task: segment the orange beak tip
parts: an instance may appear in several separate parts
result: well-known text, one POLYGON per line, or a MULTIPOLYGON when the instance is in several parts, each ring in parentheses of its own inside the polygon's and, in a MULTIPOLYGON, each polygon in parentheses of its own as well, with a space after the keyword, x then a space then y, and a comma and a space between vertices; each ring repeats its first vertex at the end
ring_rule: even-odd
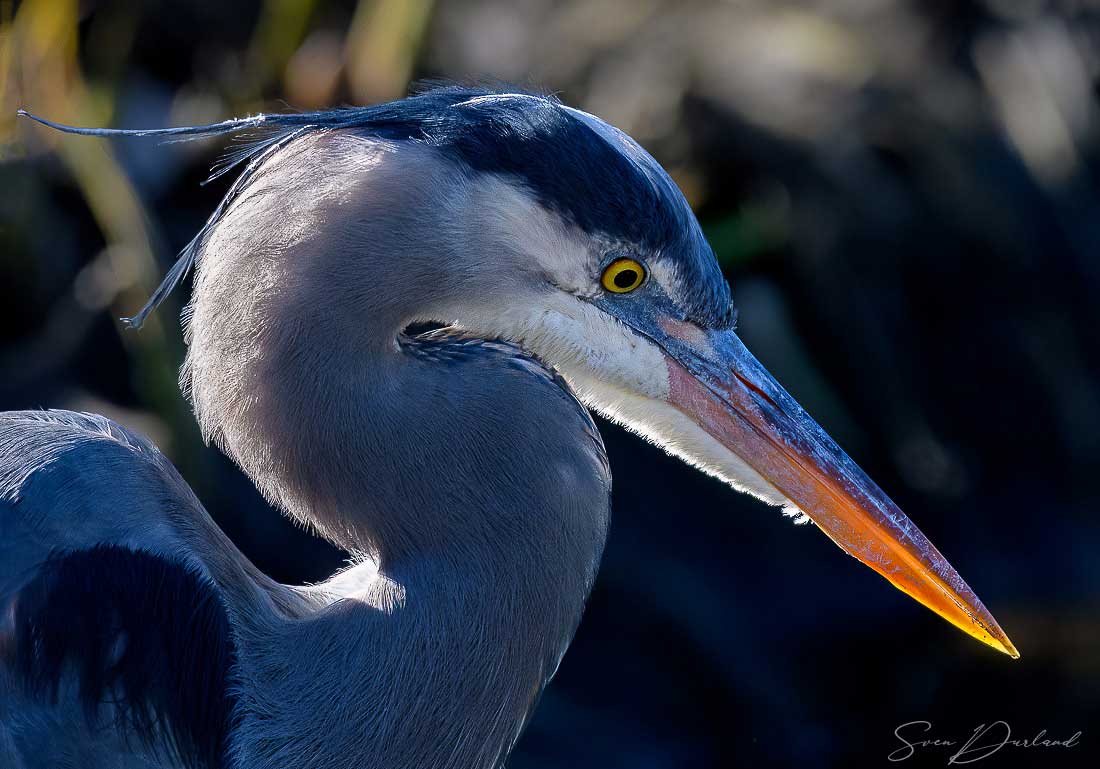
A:
POLYGON ((999 638, 992 638, 986 642, 988 645, 1007 655, 1014 660, 1020 659, 1021 655, 1007 635, 1002 632, 999 638))

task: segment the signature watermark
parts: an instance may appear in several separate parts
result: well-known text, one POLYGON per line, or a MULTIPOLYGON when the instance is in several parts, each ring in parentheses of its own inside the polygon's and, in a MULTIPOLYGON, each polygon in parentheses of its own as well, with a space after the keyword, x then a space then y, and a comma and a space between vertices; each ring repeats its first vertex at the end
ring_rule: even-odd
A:
POLYGON ((894 734, 901 745, 886 756, 890 762, 901 762, 932 750, 942 750, 946 755, 946 765, 963 765, 977 762, 1003 751, 1007 752, 1020 749, 1051 752, 1075 748, 1080 745, 1082 734, 1080 730, 1068 735, 1050 736, 1045 728, 1027 736, 1016 736, 1008 722, 1000 720, 977 726, 969 735, 951 737, 935 735, 930 721, 919 720, 904 723, 895 728, 894 734))

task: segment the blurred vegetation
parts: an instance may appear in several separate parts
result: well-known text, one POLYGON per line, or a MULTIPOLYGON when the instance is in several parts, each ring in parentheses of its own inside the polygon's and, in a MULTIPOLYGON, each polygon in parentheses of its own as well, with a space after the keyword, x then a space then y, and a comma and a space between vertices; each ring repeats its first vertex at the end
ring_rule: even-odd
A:
POLYGON ((66 123, 137 128, 202 123, 264 110, 307 109, 401 97, 415 78, 497 78, 545 88, 630 132, 669 169, 697 211, 733 286, 747 344, 936 541, 1000 619, 1025 656, 1014 666, 987 657, 836 554, 824 537, 804 533, 604 424, 616 480, 616 524, 590 612, 513 765, 517 767, 880 765, 897 723, 924 717, 964 735, 991 716, 1008 718, 1022 732, 1085 730, 1085 747, 1048 765, 1095 765, 1088 731, 1100 715, 1100 489, 1100 185, 1100 1, 994 0, 955 3, 890 0, 572 0, 274 0, 161 2, 0 0, 0 408, 55 406, 104 412, 151 435, 173 457, 221 524, 261 566, 284 580, 319 579, 341 556, 281 522, 228 462, 202 445, 174 382, 183 351, 177 317, 183 290, 139 333, 125 331, 113 318, 134 313, 215 204, 225 185, 198 186, 222 147, 208 143, 110 142, 55 134, 14 117, 18 106, 66 123), (897 660, 898 636, 926 655, 897 660))

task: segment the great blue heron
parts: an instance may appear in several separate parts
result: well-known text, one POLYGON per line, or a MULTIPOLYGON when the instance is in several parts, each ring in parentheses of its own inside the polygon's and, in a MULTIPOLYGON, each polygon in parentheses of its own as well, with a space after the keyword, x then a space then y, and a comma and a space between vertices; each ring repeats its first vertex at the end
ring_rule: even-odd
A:
POLYGON ((275 505, 353 555, 353 565, 314 587, 280 585, 257 570, 220 531, 170 463, 147 440, 102 417, 59 410, 0 415, 0 762, 6 767, 498 767, 509 753, 574 633, 598 566, 608 524, 610 479, 602 442, 587 408, 618 422, 734 487, 811 520, 845 550, 958 627, 1013 657, 1017 651, 980 601, 926 538, 771 377, 736 337, 729 288, 688 204, 655 160, 620 130, 544 95, 449 86, 375 107, 248 118, 210 126, 140 132, 61 128, 90 134, 213 135, 254 128, 263 136, 232 160, 246 165, 226 197, 135 322, 196 266, 182 382, 205 436, 235 460, 275 505))

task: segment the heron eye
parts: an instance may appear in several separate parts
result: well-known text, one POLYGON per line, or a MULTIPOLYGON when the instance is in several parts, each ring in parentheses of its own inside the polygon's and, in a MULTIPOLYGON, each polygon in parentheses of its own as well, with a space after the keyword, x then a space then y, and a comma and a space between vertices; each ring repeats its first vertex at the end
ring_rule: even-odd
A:
POLYGON ((609 291, 616 293, 626 293, 634 290, 640 286, 644 280, 646 275, 645 269, 638 261, 628 258, 621 258, 614 261, 605 268, 601 281, 604 288, 609 291))

